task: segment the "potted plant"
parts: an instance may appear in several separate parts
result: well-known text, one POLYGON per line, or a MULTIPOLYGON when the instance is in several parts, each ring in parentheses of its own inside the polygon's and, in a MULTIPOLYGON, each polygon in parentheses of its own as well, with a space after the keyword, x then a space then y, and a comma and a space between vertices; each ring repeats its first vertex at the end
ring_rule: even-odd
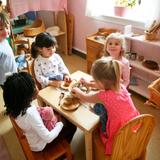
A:
POLYGON ((141 1, 139 0, 115 0, 115 6, 114 7, 115 11, 115 15, 118 16, 122 16, 122 17, 126 15, 128 10, 128 9, 132 9, 133 8, 138 4, 140 4, 141 1))

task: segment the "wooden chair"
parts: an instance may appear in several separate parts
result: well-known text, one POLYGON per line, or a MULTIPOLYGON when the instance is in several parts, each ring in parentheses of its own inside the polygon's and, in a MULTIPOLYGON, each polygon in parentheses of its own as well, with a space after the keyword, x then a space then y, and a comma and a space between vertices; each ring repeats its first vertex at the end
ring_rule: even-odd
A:
POLYGON ((14 47, 16 50, 16 55, 20 55, 22 50, 27 54, 28 52, 30 54, 31 47, 30 44, 29 39, 25 40, 15 40, 14 38, 13 43, 14 47))
POLYGON ((147 145, 150 139, 151 135, 152 132, 155 125, 155 121, 153 116, 148 114, 143 114, 131 120, 122 127, 120 129, 116 135, 114 141, 113 147, 112 154, 111 156, 106 156, 105 153, 105 149, 100 138, 100 136, 98 130, 95 131, 93 135, 94 153, 94 159, 97 160, 145 160, 146 158, 146 151, 147 145))
POLYGON ((31 62, 30 59, 26 59, 27 64, 27 68, 28 72, 32 75, 36 83, 37 88, 40 90, 42 89, 41 84, 37 81, 34 70, 34 61, 35 61, 33 58, 31 62))
POLYGON ((21 145, 25 156, 27 160, 55 160, 63 156, 68 160, 72 160, 72 155, 70 146, 67 142, 66 140, 62 139, 60 140, 56 143, 50 143, 44 150, 39 152, 35 152, 31 151, 27 140, 23 132, 18 126, 15 121, 13 117, 10 116, 10 119, 12 123, 14 129, 16 133, 18 139, 21 145))

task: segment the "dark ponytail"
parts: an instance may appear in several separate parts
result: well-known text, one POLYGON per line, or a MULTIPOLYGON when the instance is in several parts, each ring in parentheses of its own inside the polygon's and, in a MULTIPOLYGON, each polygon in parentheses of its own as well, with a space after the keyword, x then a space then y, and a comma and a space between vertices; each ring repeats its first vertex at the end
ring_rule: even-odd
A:
POLYGON ((39 54, 38 47, 37 47, 35 42, 33 42, 31 46, 31 54, 32 58, 37 58, 38 54, 39 54))

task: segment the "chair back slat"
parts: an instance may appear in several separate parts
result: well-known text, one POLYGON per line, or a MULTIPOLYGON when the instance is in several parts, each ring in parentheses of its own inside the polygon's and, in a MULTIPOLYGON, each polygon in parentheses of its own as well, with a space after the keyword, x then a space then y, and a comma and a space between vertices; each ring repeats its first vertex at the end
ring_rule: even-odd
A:
POLYGON ((101 140, 98 129, 95 131, 93 135, 94 151, 94 159, 97 160, 101 159, 102 160, 145 160, 146 158, 146 151, 148 143, 151 137, 151 135, 155 126, 155 120, 153 116, 149 114, 144 114, 137 116, 138 117, 132 119, 128 122, 122 127, 119 130, 115 136, 114 139, 113 147, 111 156, 106 156, 105 153, 105 149, 104 145, 101 140))
POLYGON ((28 160, 35 160, 34 155, 33 157, 32 151, 31 151, 27 140, 24 134, 23 135, 23 131, 19 128, 14 119, 11 115, 10 117, 10 121, 11 119, 12 124, 17 136, 22 148, 25 155, 28 160))
POLYGON ((16 123, 15 119, 11 116, 9 116, 18 139, 20 143, 23 150, 25 156, 27 160, 55 160, 59 158, 64 155, 67 159, 68 160, 72 160, 72 154, 70 146, 66 140, 64 139, 59 139, 57 142, 48 144, 43 151, 37 152, 35 152, 31 151, 31 150, 26 137, 23 133, 23 132, 18 126, 16 123))
POLYGON ((114 141, 112 154, 111 157, 112 160, 129 160, 127 159, 133 160, 141 158, 139 157, 144 157, 146 152, 146 148, 151 136, 153 129, 155 125, 154 117, 152 115, 144 114, 146 115, 141 115, 131 120, 120 129, 116 136, 114 141))

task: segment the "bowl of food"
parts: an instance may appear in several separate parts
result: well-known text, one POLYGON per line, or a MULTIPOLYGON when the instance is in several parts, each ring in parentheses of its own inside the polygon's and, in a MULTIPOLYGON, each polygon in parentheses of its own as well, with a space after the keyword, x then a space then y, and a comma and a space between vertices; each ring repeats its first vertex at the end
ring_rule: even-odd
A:
POLYGON ((78 108, 80 104, 79 101, 79 99, 75 97, 74 97, 71 95, 67 95, 63 100, 62 105, 61 103, 61 108, 65 110, 69 110, 67 111, 71 110, 74 110, 78 108))
POLYGON ((70 86, 70 90, 71 90, 76 87, 80 89, 82 91, 87 93, 89 90, 89 88, 85 86, 79 81, 74 83, 70 86))

